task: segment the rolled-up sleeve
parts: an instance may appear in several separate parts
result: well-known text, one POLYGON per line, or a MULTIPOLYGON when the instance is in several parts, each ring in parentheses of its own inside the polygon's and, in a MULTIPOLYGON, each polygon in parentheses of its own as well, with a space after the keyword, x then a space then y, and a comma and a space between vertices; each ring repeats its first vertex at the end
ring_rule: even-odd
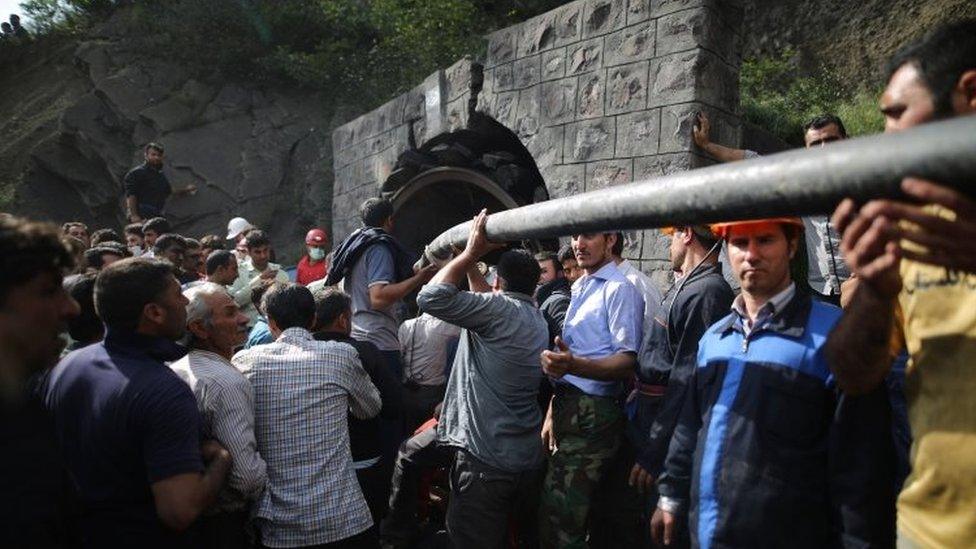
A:
POLYGON ((497 314, 493 314, 491 303, 491 295, 462 291, 450 284, 437 283, 424 286, 418 294, 417 303, 420 311, 431 315, 450 324, 478 332, 482 328, 497 320, 497 314))
POLYGON ((631 283, 622 283, 608 291, 605 303, 607 308, 607 323, 611 337, 612 353, 631 352, 636 353, 640 347, 644 314, 644 300, 639 291, 631 283))

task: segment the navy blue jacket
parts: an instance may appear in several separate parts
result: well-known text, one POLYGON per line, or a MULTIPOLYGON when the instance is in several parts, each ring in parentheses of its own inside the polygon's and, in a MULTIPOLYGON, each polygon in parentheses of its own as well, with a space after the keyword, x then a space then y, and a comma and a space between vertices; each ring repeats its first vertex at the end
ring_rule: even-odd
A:
POLYGON ((829 437, 837 399, 823 349, 827 336, 841 315, 841 309, 812 300, 800 291, 770 321, 745 336, 740 318, 734 312, 708 329, 699 345, 697 365, 669 451, 659 485, 660 495, 687 504, 690 532, 694 545, 702 547, 830 547, 838 544, 839 535, 830 498, 829 437))

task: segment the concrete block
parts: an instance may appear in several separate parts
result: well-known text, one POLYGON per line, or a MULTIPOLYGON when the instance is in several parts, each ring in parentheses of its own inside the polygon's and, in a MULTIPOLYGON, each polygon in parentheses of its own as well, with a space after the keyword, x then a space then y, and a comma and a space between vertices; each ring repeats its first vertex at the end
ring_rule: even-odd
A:
POLYGON ((633 171, 633 161, 630 159, 616 159, 612 160, 594 162, 586 164, 586 174, 585 189, 587 192, 591 191, 628 183, 632 181, 633 171))
POLYGON ((425 98, 422 89, 415 88, 407 93, 404 102, 404 107, 403 120, 406 121, 415 120, 424 116, 424 110, 425 98))
POLYGON ((626 24, 626 0, 587 0, 583 9, 583 37, 588 38, 606 34, 622 27, 626 24))
POLYGON ((691 133, 698 112, 704 112, 709 118, 711 125, 711 139, 716 143, 724 143, 734 147, 739 141, 741 128, 735 117, 706 105, 698 103, 689 103, 663 107, 661 117, 661 132, 659 152, 664 153, 691 151, 701 154, 693 144, 691 133))
POLYGON ((698 57, 698 52, 693 51, 656 58, 649 62, 649 85, 648 108, 664 105, 694 101, 696 92, 696 65, 698 57))
POLYGON ((456 99, 465 93, 470 93, 471 75, 471 67, 472 63, 470 57, 465 57, 444 70, 445 82, 445 98, 448 102, 456 99))
POLYGON ((650 0, 628 0, 627 15, 627 24, 630 25, 645 21, 650 17, 650 0))
POLYGON ((642 257, 643 239, 643 231, 639 230, 632 230, 630 231, 622 231, 624 240, 622 254, 623 258, 635 263, 638 268, 640 268, 638 263, 642 257))
POLYGON ((527 88, 535 85, 539 83, 541 79, 541 55, 535 55, 514 61, 513 72, 514 86, 519 89, 527 88))
POLYGON ((465 94, 447 104, 447 131, 455 131, 466 127, 468 120, 468 99, 470 94, 465 94))
POLYGON ((715 54, 703 49, 699 54, 696 71, 698 75, 698 91, 696 99, 729 112, 737 112, 739 104, 739 72, 715 54))
POLYGON ((562 124, 573 120, 575 113, 577 82, 577 78, 566 78, 558 80, 541 83, 541 96, 542 124, 547 125, 562 124))
POLYGON ((584 119, 600 117, 604 115, 605 91, 606 87, 605 76, 605 71, 601 69, 590 73, 584 74, 579 77, 579 90, 577 100, 577 118, 584 119))
POLYGON ((494 111, 490 114, 500 123, 509 128, 514 128, 516 121, 519 92, 515 91, 500 92, 496 95, 494 111))
POLYGON ((660 130, 660 109, 651 109, 623 115, 617 117, 617 137, 615 153, 616 157, 635 157, 654 154, 658 153, 660 130))
POLYGON ((556 35, 555 46, 562 46, 579 41, 582 37, 582 16, 584 1, 577 1, 565 5, 559 8, 555 11, 555 22, 556 35))
POLYGON ((641 270, 653 280, 663 295, 674 284, 673 273, 673 269, 669 260, 663 260, 645 259, 641 264, 641 270))
POLYGON ((681 11, 660 17, 657 21, 657 55, 665 55, 698 47, 706 49, 720 56, 727 62, 734 64, 739 63, 738 41, 736 35, 731 28, 722 21, 718 13, 711 8, 700 7, 681 11))
POLYGON ((566 73, 566 47, 544 52, 541 56, 541 79, 544 81, 565 77, 566 73))
POLYGON ((659 229, 649 229, 644 231, 644 248, 642 252, 643 259, 647 260, 652 259, 652 260, 665 261, 669 260, 670 238, 662 233, 659 229))
POLYGON ((515 26, 502 29, 488 35, 488 42, 486 66, 490 68, 514 60, 516 56, 519 27, 515 26))
POLYGON ((567 74, 572 75, 591 71, 602 67, 604 41, 602 37, 593 39, 582 42, 568 48, 567 51, 567 74))
POLYGON ((542 127, 534 134, 522 139, 523 143, 535 161, 537 167, 550 166, 561 164, 563 160, 563 145, 565 130, 565 126, 554 126, 552 127, 542 127))
POLYGON ((520 25, 517 51, 519 58, 524 57, 550 49, 556 45, 556 18, 553 12, 547 12, 526 21, 520 25))
POLYGON ((491 76, 493 81, 492 84, 493 90, 497 92, 515 89, 514 68, 514 63, 507 63, 493 67, 491 76))
POLYGON ((541 113, 540 102, 540 86, 535 86, 519 92, 517 113, 515 125, 513 128, 515 132, 523 141, 528 137, 537 133, 540 127, 540 119, 541 113))
POLYGON ((659 177, 682 171, 686 171, 692 167, 692 155, 687 153, 679 153, 675 154, 662 154, 653 156, 641 157, 635 159, 634 168, 634 180, 637 181, 659 177))
POLYGON ((606 110, 607 114, 617 114, 636 111, 645 109, 647 102, 648 62, 639 62, 632 64, 609 68, 607 76, 607 91, 606 110))
POLYGON ((655 42, 656 26, 654 20, 626 27, 607 36, 605 40, 605 65, 611 66, 646 60, 655 56, 655 42))
POLYGON ((610 159, 614 156, 615 134, 615 118, 599 118, 591 120, 586 120, 567 125, 565 137, 564 162, 585 162, 610 159))
POLYGON ((577 195, 583 192, 585 187, 585 164, 573 164, 571 165, 557 165, 540 167, 540 172, 545 182, 550 198, 554 199, 577 195))

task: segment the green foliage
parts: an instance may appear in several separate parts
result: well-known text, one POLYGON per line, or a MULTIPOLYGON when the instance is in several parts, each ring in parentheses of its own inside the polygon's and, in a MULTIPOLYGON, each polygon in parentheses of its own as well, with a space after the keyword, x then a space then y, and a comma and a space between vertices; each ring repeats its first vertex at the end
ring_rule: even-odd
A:
POLYGON ((823 66, 812 75, 800 75, 793 50, 787 49, 779 56, 744 60, 742 65, 740 80, 741 103, 743 116, 748 121, 769 131, 781 139, 793 145, 802 145, 803 125, 815 116, 825 113, 834 113, 842 119, 848 132, 852 136, 878 132, 883 129, 883 120, 877 108, 876 100, 880 90, 849 90, 835 73, 823 66))
POLYGON ((445 67, 464 55, 481 53, 484 34, 561 5, 561 0, 500 0, 488 3, 471 0, 130 0, 27 0, 25 8, 42 34, 105 20, 124 5, 126 16, 114 20, 132 26, 133 43, 139 50, 169 59, 205 76, 217 70, 230 78, 317 90, 325 97, 362 109, 372 108, 416 84, 438 68, 445 67))

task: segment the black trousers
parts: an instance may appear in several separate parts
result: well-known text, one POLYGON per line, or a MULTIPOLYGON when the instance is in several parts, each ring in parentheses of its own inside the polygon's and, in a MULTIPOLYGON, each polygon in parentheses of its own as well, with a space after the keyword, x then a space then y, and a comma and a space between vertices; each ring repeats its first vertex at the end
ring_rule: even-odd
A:
POLYGON ((405 384, 403 392, 403 405, 404 431, 409 437, 420 426, 432 417, 434 408, 444 399, 445 385, 431 385, 405 384))
POLYGON ((386 518, 382 521, 381 534, 385 542, 398 546, 409 546, 418 530, 417 518, 418 494, 419 490, 418 486, 422 473, 429 469, 449 466, 453 456, 450 450, 436 444, 436 428, 430 428, 404 441, 400 448, 395 462, 389 501, 389 508, 386 518))
POLYGON ((483 463, 464 450, 457 450, 451 473, 451 491, 446 520, 447 531, 453 546, 464 549, 483 548, 496 549, 506 547, 510 521, 515 524, 517 537, 516 543, 517 547, 534 547, 538 545, 538 528, 537 517, 543 472, 543 467, 523 472, 513 473, 500 470, 483 463))
POLYGON ((197 531, 199 546, 216 549, 232 549, 249 548, 254 545, 247 532, 248 511, 242 510, 240 511, 207 515, 201 518, 198 524, 197 531))

